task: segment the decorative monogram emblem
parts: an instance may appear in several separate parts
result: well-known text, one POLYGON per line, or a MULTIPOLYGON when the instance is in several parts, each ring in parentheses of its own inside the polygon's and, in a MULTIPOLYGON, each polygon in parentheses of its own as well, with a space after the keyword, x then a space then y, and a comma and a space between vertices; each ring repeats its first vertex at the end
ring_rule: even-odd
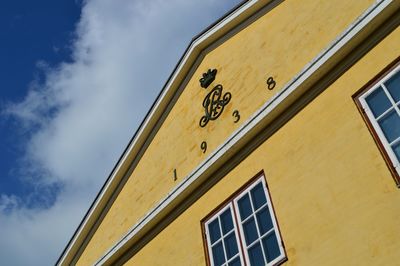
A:
POLYGON ((208 69, 208 71, 202 75, 203 77, 199 80, 202 87, 206 89, 215 79, 215 78, 217 71, 216 69, 210 70, 212 69, 208 69))
MULTIPOLYGON (((200 127, 205 127, 209 121, 217 119, 222 113, 225 107, 230 101, 232 97, 230 92, 223 93, 223 87, 221 84, 217 84, 206 96, 203 101, 202 105, 205 111, 205 115, 201 117, 199 123, 200 127)), ((215 79, 217 73, 217 69, 208 69, 208 71, 202 74, 202 76, 199 81, 202 88, 206 89, 212 84, 215 79)), ((269 76, 266 81, 266 83, 268 90, 272 90, 276 87, 277 83, 274 79, 273 76, 269 76)), ((233 123, 238 123, 241 118, 241 114, 239 110, 235 109, 232 114, 233 119, 233 123)), ((200 148, 204 155, 207 151, 207 141, 205 140, 200 143, 200 148)))
MULTIPOLYGON (((201 127, 205 127, 210 120, 215 120, 223 113, 224 107, 228 104, 231 99, 231 93, 227 92, 223 95, 223 89, 222 85, 218 84, 208 93, 203 101, 203 106, 205 111, 205 115, 201 118, 199 124, 201 127)), ((209 69, 208 72, 203 74, 203 77, 200 81, 202 87, 207 88, 215 78, 217 70, 216 69, 212 70, 209 69)))

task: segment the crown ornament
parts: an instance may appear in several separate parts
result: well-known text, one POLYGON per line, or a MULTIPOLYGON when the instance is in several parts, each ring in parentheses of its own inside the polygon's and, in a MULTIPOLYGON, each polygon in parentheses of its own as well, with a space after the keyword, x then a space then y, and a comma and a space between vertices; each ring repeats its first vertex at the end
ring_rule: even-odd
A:
POLYGON ((212 69, 207 69, 209 70, 205 73, 203 73, 203 77, 199 80, 202 88, 207 88, 215 79, 215 78, 217 71, 216 69, 210 70, 212 69))

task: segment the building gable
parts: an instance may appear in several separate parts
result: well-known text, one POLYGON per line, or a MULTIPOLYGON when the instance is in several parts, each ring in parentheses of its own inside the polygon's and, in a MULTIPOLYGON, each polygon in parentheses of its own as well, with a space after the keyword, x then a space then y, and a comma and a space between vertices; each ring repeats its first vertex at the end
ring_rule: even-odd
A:
MULTIPOLYGON (((268 108, 272 109, 295 82, 300 73, 305 73, 313 63, 321 59, 321 51, 334 46, 337 42, 338 37, 352 29, 352 25, 360 16, 367 19, 369 7, 378 8, 379 4, 372 5, 376 1, 324 1, 315 6, 315 1, 248 1, 231 14, 246 14, 246 10, 252 14, 251 18, 242 19, 219 37, 207 36, 211 41, 199 48, 195 57, 188 65, 181 64, 173 74, 161 96, 130 145, 112 175, 118 177, 114 184, 109 180, 99 197, 106 199, 102 205, 95 205, 86 220, 93 217, 92 225, 81 225, 82 230, 78 233, 82 240, 75 249, 68 258, 80 265, 110 263, 110 259, 118 253, 115 249, 121 249, 121 253, 134 242, 128 236, 136 230, 135 238, 142 239, 148 231, 140 229, 154 227, 189 194, 198 186, 209 178, 212 172, 222 166, 215 159, 233 155, 225 144, 231 142, 235 145, 235 138, 244 139, 248 138, 240 132, 253 123, 257 124, 257 116, 268 108), (215 80, 205 89, 199 81, 209 69, 216 69, 215 80), (214 101, 216 110, 206 104, 210 92, 213 97, 209 98, 210 102, 214 101), (162 209, 163 213, 157 212, 157 208, 162 209)), ((280 107, 264 122, 263 128, 280 114, 285 106, 280 107)), ((305 87, 298 95, 307 91, 305 87)), ((65 263, 61 257, 60 265, 65 263)), ((210 34, 213 28, 204 34, 210 34)))

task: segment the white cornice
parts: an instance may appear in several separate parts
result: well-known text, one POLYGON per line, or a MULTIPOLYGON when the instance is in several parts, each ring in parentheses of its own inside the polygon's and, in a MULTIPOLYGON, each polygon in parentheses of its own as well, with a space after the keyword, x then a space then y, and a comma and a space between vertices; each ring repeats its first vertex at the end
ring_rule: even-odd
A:
MULTIPOLYGON (((383 0, 377 1, 319 55, 313 60, 279 92, 266 103, 219 147, 178 185, 153 209, 135 225, 108 251, 97 261, 96 265, 109 265, 144 235, 172 209, 182 201, 184 196, 191 191, 209 176, 208 174, 222 165, 262 128, 266 126, 282 110, 289 105, 315 82, 327 73, 351 51, 356 47, 399 7, 399 1, 383 0)), ((226 34, 261 8, 271 1, 267 0, 253 0, 244 3, 213 26, 193 40, 183 57, 168 81, 162 92, 141 126, 137 132, 98 196, 59 260, 57 265, 69 265, 89 231, 98 218, 102 210, 106 205, 123 176, 151 133, 180 84, 199 55, 205 48, 226 34)))
POLYGON ((97 220, 102 210, 106 205, 121 180, 128 169, 131 163, 140 151, 146 140, 151 133, 183 79, 202 51, 211 44, 226 34, 262 7, 272 1, 270 0, 250 0, 244 2, 235 9, 205 31, 193 39, 173 72, 164 87, 154 104, 132 139, 121 157, 84 218, 56 264, 57 265, 69 265, 85 239, 91 228, 97 220))

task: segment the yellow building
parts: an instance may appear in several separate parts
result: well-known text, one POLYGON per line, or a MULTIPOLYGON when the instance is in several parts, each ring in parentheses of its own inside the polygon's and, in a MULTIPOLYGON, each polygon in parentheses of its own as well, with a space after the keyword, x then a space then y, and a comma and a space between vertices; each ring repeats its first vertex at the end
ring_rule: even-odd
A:
POLYGON ((400 1, 385 0, 327 1, 304 0, 253 0, 244 2, 199 35, 193 39, 139 129, 134 136, 59 260, 58 265, 291 265, 400 265, 400 164, 400 1))

